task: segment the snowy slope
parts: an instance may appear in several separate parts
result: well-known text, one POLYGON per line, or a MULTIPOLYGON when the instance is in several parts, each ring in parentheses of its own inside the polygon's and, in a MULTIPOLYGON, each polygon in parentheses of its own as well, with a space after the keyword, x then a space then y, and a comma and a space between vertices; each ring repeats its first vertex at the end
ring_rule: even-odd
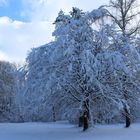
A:
POLYGON ((131 127, 127 129, 122 126, 124 125, 99 125, 85 132, 82 132, 81 128, 79 128, 73 125, 71 125, 65 122, 58 122, 56 123, 21 123, 17 124, 11 123, 4 123, 0 124, 0 140, 140 140, 140 124, 132 124, 132 126, 131 127))

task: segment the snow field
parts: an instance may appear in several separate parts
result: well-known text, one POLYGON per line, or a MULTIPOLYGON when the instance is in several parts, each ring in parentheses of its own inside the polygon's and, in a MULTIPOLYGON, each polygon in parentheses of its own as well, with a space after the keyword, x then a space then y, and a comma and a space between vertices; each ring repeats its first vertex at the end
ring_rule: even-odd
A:
POLYGON ((96 125, 95 127, 88 130, 84 132, 83 133, 82 128, 78 128, 77 126, 69 124, 65 122, 57 122, 55 123, 1 123, 0 126, 0 140, 140 140, 140 124, 132 124, 130 128, 124 128, 123 124, 115 125, 96 125))

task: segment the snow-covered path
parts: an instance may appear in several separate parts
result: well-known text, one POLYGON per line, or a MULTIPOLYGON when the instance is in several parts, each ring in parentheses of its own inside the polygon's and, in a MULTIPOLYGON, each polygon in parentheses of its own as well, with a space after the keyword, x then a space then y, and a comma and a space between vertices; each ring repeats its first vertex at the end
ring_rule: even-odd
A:
POLYGON ((96 128, 93 128, 85 132, 82 132, 82 129, 70 124, 62 122, 58 122, 54 123, 8 123, 1 123, 0 126, 0 140, 140 140, 140 124, 132 124, 132 126, 131 127, 127 129, 122 126, 124 125, 99 125, 94 127, 96 128))

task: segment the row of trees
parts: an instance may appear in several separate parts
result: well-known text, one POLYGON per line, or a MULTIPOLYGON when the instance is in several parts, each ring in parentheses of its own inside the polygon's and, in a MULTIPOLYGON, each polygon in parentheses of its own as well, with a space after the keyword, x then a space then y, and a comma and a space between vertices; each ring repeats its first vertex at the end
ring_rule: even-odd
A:
POLYGON ((11 97, 16 97, 17 113, 20 120, 29 121, 53 121, 61 119, 68 119, 71 121, 77 122, 79 117, 84 115, 90 124, 97 123, 104 123, 119 122, 125 119, 126 127, 129 127, 131 120, 138 118, 138 107, 140 96, 140 80, 139 76, 140 72, 139 35, 139 22, 135 22, 139 13, 136 9, 136 0, 111 0, 109 5, 102 6, 98 9, 88 12, 84 12, 77 8, 73 8, 69 15, 67 15, 62 11, 60 11, 54 23, 55 25, 55 30, 53 33, 55 40, 43 46, 32 49, 27 58, 27 64, 18 70, 16 74, 16 84, 16 96, 11 97), (129 26, 132 22, 134 26, 129 26), (138 23, 135 26, 134 23, 138 23))
POLYGON ((16 69, 15 65, 11 64, 8 62, 0 61, 0 122, 5 121, 16 121, 18 117, 17 115, 19 111, 18 112, 18 108, 16 102, 17 85, 17 78, 16 69))

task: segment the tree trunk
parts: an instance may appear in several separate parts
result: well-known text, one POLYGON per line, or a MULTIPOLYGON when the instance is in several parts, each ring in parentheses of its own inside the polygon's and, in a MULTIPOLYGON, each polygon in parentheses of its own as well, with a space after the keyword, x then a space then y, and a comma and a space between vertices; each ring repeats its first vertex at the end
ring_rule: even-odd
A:
POLYGON ((124 108, 125 114, 125 127, 128 128, 129 127, 131 123, 130 114, 127 108, 126 107, 124 108))
POLYGON ((79 127, 82 127, 83 125, 83 115, 79 117, 79 127))
POLYGON ((129 107, 127 103, 127 98, 128 100, 127 96, 127 92, 125 91, 123 92, 125 93, 124 96, 126 103, 124 102, 123 106, 124 104, 124 109, 125 123, 125 127, 128 128, 130 126, 131 122, 130 115, 130 111, 129 107))
POLYGON ((83 131, 87 130, 89 126, 88 123, 88 116, 87 112, 84 112, 83 119, 83 131))
POLYGON ((54 105, 52 109, 53 111, 53 122, 56 122, 56 116, 55 112, 55 108, 54 105))

